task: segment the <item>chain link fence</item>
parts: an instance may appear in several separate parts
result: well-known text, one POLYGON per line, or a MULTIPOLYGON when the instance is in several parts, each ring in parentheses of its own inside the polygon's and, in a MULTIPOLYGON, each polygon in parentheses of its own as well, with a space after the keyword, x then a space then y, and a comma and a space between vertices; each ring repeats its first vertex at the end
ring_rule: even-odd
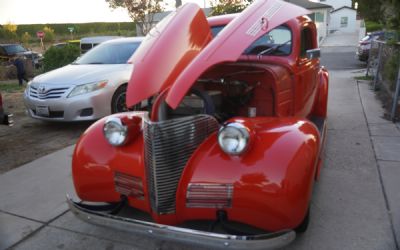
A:
POLYGON ((380 90, 384 92, 388 100, 386 100, 390 107, 390 119, 393 121, 400 119, 399 101, 400 87, 400 43, 390 43, 378 40, 371 40, 371 48, 369 52, 367 71, 365 76, 371 76, 373 79, 373 84, 374 90, 380 90))

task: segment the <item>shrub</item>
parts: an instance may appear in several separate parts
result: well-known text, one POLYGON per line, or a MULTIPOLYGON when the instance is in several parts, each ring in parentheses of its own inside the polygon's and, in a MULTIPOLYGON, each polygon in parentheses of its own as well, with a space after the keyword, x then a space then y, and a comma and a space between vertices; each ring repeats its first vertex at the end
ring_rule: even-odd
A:
POLYGON ((72 62, 80 55, 80 51, 79 47, 72 45, 67 45, 67 46, 59 48, 53 47, 51 47, 45 52, 44 57, 43 63, 44 71, 46 72, 66 65, 71 63, 72 62))
POLYGON ((367 32, 371 32, 375 31, 382 30, 384 26, 383 25, 383 24, 372 21, 367 21, 365 22, 366 30, 367 32))
POLYGON ((45 36, 43 40, 45 42, 53 42, 55 37, 54 31, 55 30, 49 27, 45 26, 43 29, 43 31, 45 34, 45 36))
POLYGON ((399 58, 400 60, 400 53, 398 50, 390 55, 390 57, 386 62, 384 66, 384 74, 385 78, 389 80, 389 87, 391 91, 394 91, 396 86, 396 81, 398 73, 400 69, 399 58))

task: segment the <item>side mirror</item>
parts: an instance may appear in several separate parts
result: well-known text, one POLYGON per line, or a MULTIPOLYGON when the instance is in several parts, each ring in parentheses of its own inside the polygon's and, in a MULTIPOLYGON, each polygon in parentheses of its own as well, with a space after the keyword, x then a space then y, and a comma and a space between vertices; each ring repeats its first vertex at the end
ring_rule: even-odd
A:
POLYGON ((306 56, 309 60, 310 59, 320 58, 321 53, 320 52, 320 48, 315 48, 317 49, 311 49, 306 51, 306 56))

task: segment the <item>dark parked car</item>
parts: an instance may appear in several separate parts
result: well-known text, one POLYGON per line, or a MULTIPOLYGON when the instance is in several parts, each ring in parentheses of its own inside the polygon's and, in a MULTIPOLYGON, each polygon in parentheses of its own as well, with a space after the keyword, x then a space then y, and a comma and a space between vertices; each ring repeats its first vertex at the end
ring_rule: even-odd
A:
POLYGON ((0 125, 7 125, 12 126, 13 124, 13 115, 11 114, 5 113, 3 108, 1 92, 0 95, 0 125))
POLYGON ((42 54, 28 50, 21 45, 19 44, 0 44, 0 60, 3 62, 8 62, 9 59, 15 56, 22 56, 27 59, 30 59, 32 62, 34 67, 37 68, 41 67, 43 58, 42 54))

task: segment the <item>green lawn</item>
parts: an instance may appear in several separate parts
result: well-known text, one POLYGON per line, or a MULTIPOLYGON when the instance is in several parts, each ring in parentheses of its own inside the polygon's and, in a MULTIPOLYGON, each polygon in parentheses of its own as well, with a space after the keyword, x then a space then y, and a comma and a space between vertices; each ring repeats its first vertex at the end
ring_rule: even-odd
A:
POLYGON ((25 86, 19 86, 18 84, 18 80, 8 80, 4 81, 0 81, 0 92, 6 92, 10 93, 17 92, 22 92, 25 88, 26 84, 23 85, 25 86))
POLYGON ((355 79, 358 80, 373 80, 373 76, 356 76, 355 79))

